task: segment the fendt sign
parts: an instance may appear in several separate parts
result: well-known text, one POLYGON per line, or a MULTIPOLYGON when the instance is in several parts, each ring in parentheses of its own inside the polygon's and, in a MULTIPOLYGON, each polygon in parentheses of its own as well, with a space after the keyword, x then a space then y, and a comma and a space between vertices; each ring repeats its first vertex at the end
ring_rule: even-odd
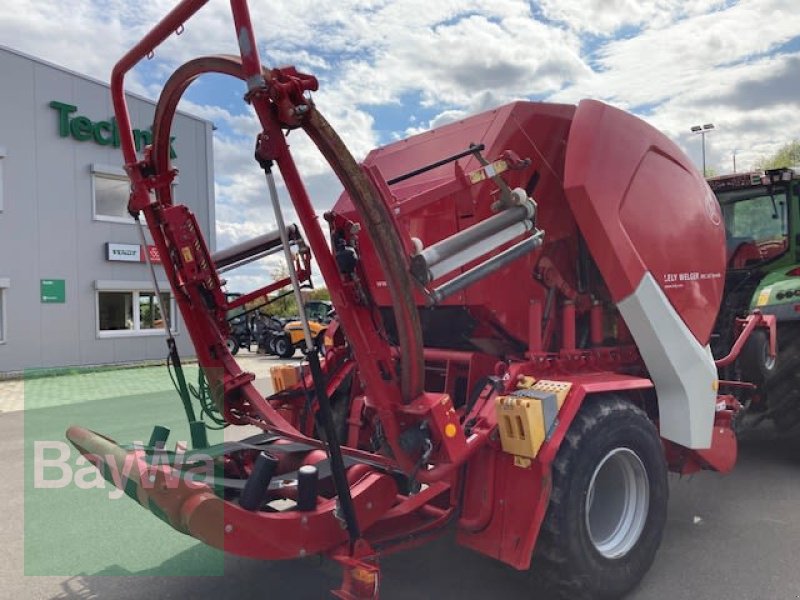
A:
MULTIPOLYGON (((108 120, 94 122, 86 116, 69 116, 78 111, 77 106, 54 100, 49 103, 50 107, 58 111, 58 129, 60 137, 71 137, 77 141, 85 141, 92 140, 99 145, 120 148, 120 136, 116 119, 112 117, 108 120)), ((132 129, 136 151, 140 152, 148 145, 152 143, 152 130, 132 129)), ((173 145, 175 138, 174 136, 170 138, 170 159, 177 158, 173 145)))

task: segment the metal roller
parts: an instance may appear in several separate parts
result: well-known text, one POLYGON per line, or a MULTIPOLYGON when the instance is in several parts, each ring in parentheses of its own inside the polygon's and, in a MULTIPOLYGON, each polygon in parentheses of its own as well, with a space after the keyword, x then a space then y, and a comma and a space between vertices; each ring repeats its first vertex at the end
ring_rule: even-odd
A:
MULTIPOLYGON (((214 253, 211 257, 219 271, 228 267, 239 266, 260 258, 280 249, 281 245, 281 238, 279 229, 258 236, 214 253)), ((289 240, 297 240, 302 239, 296 225, 290 225, 286 227, 287 236, 289 240)))
POLYGON ((424 285, 446 273, 462 266, 489 252, 498 246, 531 229, 536 207, 535 202, 528 198, 524 190, 513 190, 513 196, 519 203, 483 221, 419 251, 411 260, 411 272, 418 281, 424 285), (441 263, 446 263, 439 268, 433 269, 441 263))
POLYGON ((430 299, 433 304, 437 304, 451 295, 484 278, 525 254, 534 250, 542 244, 544 232, 539 230, 532 236, 514 245, 477 266, 445 283, 431 292, 430 299))

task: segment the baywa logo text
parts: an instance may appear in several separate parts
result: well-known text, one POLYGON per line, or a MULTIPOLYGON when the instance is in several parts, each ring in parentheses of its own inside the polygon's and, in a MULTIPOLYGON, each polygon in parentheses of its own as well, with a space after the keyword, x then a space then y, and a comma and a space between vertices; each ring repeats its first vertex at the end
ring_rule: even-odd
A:
POLYGON ((33 482, 35 489, 62 489, 72 486, 85 490, 94 489, 108 489, 108 499, 119 499, 130 482, 146 490, 154 488, 156 484, 173 490, 182 485, 194 489, 202 489, 214 484, 214 462, 211 456, 196 452, 186 453, 186 442, 178 442, 175 453, 169 453, 161 449, 147 449, 140 441, 132 444, 132 450, 124 454, 124 460, 117 455, 80 454, 64 441, 34 441, 33 482))

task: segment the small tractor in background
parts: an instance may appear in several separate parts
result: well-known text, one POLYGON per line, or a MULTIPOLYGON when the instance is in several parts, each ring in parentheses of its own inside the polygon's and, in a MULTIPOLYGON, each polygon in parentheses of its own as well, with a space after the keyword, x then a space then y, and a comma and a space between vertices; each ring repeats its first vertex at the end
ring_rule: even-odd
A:
POLYGON ((143 159, 136 156, 124 90, 125 74, 186 23, 206 2, 183 0, 114 67, 110 88, 132 191, 128 211, 145 218, 205 376, 215 419, 229 424, 225 442, 209 448, 203 416, 198 419, 185 392, 174 342, 168 342, 192 436, 190 451, 168 450, 168 431, 156 426, 146 447, 130 448, 80 426, 69 427, 66 437, 105 474, 125 472, 124 491, 177 530, 234 555, 273 560, 324 554, 341 564, 344 582, 333 594, 346 600, 379 598, 379 556, 414 547, 452 528, 458 543, 522 571, 534 564, 549 576, 544 583, 572 598, 603 600, 622 597, 640 581, 654 560, 666 521, 669 472, 731 471, 737 456, 732 421, 741 404, 716 373, 720 362, 731 361, 765 316, 748 314, 728 355, 716 363, 708 346, 725 284, 725 233, 720 208, 701 175, 677 146, 642 120, 594 100, 574 105, 516 102, 377 149, 359 164, 310 98, 319 81, 290 67, 262 67, 246 0, 230 0, 240 56, 204 56, 186 62, 167 81, 156 106, 152 142, 143 159), (256 138, 255 159, 263 174, 279 231, 211 255, 190 210, 174 202, 169 147, 171 120, 188 85, 207 72, 240 79, 263 131, 256 138), (274 171, 279 172, 336 310, 320 358, 305 319, 301 317, 306 355, 297 383, 283 377, 276 393, 265 397, 227 349, 229 311, 276 289, 273 283, 229 302, 219 271, 282 247, 298 307, 305 263, 289 250, 296 240, 284 224, 274 171), (288 132, 307 134, 343 185, 344 193, 322 221, 307 192, 285 139, 288 132), (211 477, 198 479, 196 470, 211 459, 211 477))
MULTIPOLYGON (((255 342, 261 347, 275 338, 283 336, 285 321, 263 315, 261 311, 264 307, 293 293, 285 291, 293 280, 287 275, 252 293, 226 292, 228 330, 226 345, 231 355, 236 355, 241 347, 250 349, 251 344, 255 342)), ((214 255, 214 264, 220 274, 246 265, 282 250, 283 246, 280 235, 275 231, 254 238, 244 245, 234 245, 214 255)), ((293 265, 293 270, 299 287, 308 288, 313 287, 311 276, 311 254, 296 225, 289 225, 286 229, 287 248, 289 244, 294 249, 287 258, 293 265)), ((275 354, 274 346, 270 346, 271 353, 275 354)))
MULTIPOLYGON (((230 332, 227 339, 227 346, 229 351, 232 355, 236 355, 241 347, 249 349, 253 339, 253 333, 247 309, 243 305, 229 311, 228 318, 230 325, 230 332)), ((228 303, 234 301, 242 295, 241 293, 227 293, 226 296, 228 303)))
POLYGON ((282 358, 289 358, 295 355, 297 350, 306 351, 303 320, 307 323, 312 338, 316 348, 320 349, 324 348, 324 336, 331 319, 333 307, 331 302, 319 300, 309 300, 304 305, 304 318, 291 318, 284 324, 281 332, 269 332, 269 338, 265 343, 268 353, 275 354, 282 358))
POLYGON ((745 344, 737 361, 722 368, 720 376, 725 379, 740 379, 758 385, 758 390, 746 413, 754 418, 739 421, 745 428, 770 418, 779 430, 788 430, 800 423, 800 175, 788 168, 726 175, 707 180, 720 203, 726 235, 726 252, 727 268, 723 300, 710 346, 716 356, 721 356, 730 351, 736 337, 736 321, 755 311, 775 319, 777 334, 777 348, 771 350, 768 329, 756 329, 745 344))

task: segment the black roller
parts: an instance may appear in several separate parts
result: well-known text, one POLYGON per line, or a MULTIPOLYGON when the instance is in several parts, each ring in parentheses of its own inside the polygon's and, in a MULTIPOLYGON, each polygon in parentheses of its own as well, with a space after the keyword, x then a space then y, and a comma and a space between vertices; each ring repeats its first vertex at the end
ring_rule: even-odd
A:
POLYGON ((151 434, 150 439, 148 443, 148 447, 152 448, 159 447, 163 448, 170 434, 170 430, 168 428, 161 426, 155 426, 151 434))
POLYGON ((239 501, 240 506, 246 510, 251 511, 258 510, 265 499, 269 489, 269 485, 277 467, 279 460, 265 452, 261 452, 254 464, 253 470, 242 491, 239 501))
POLYGON ((313 465, 304 465, 298 471, 298 488, 297 509, 300 511, 312 511, 316 509, 317 503, 317 493, 318 471, 317 467, 313 465))

